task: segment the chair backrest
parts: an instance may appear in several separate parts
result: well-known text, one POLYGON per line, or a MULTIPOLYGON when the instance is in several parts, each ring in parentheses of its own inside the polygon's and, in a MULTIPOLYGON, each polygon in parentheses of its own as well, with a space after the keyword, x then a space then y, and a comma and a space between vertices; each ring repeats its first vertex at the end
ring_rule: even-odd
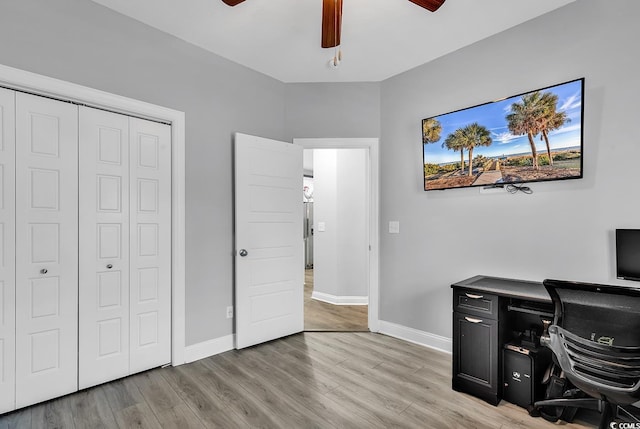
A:
POLYGON ((629 404, 637 401, 640 396, 640 289, 554 280, 545 280, 543 283, 554 303, 554 324, 549 328, 550 342, 549 346, 553 351, 561 367, 570 381, 591 396, 604 399, 617 404, 629 404))

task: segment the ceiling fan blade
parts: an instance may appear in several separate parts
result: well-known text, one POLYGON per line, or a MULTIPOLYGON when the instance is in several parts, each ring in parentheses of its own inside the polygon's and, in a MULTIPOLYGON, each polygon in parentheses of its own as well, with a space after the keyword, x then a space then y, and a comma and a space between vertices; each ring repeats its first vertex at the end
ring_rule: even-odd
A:
POLYGON ((341 28, 342 20, 342 10, 343 0, 323 0, 322 31, 322 39, 321 46, 324 48, 331 48, 340 45, 341 28))
POLYGON ((432 12, 434 12, 438 10, 441 5, 446 1, 444 0, 408 0, 415 4, 420 6, 432 12))
POLYGON ((241 3, 246 0, 222 0, 223 2, 229 6, 236 6, 236 5, 241 3))

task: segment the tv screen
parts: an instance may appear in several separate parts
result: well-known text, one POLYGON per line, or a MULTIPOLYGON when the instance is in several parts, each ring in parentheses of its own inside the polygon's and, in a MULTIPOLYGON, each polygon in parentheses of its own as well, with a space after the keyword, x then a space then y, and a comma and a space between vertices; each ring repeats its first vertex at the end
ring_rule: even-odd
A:
POLYGON ((640 281, 640 230, 636 229, 616 229, 616 274, 618 279, 640 281))
POLYGON ((507 98, 423 119, 422 123, 424 191, 481 186, 503 186, 507 184, 581 178, 583 174, 582 161, 583 139, 583 104, 584 78, 571 81, 517 95, 507 98))

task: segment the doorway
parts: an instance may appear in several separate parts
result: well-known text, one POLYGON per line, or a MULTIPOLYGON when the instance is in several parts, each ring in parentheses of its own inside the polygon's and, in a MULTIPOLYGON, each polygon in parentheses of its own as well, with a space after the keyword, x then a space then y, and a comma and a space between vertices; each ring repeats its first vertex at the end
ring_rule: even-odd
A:
POLYGON ((377 252, 378 234, 377 191, 378 165, 377 161, 378 139, 294 139, 294 143, 305 148, 304 178, 306 190, 303 201, 307 215, 313 213, 313 219, 304 219, 314 228, 307 228, 307 248, 305 259, 305 288, 304 301, 305 331, 378 331, 378 273, 377 252), (316 241, 312 246, 308 245, 310 240, 316 241), (314 173, 314 165, 320 169, 314 173))

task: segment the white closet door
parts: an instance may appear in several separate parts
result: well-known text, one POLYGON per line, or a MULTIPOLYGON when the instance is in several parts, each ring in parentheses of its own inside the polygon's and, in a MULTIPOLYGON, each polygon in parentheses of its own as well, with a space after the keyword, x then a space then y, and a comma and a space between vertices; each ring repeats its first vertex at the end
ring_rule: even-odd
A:
POLYGON ((15 404, 15 249, 15 169, 15 92, 0 88, 0 414, 15 409, 15 404))
POLYGON ((16 97, 16 360, 16 406, 21 407, 75 391, 77 386, 78 245, 78 188, 77 151, 78 111, 75 105, 17 92, 16 97))
POLYGON ((129 375, 129 157, 128 116, 85 107, 81 107, 79 113, 80 121, 79 144, 79 199, 80 211, 79 240, 81 251, 79 257, 79 388, 81 389, 129 375))
POLYGON ((171 126, 135 118, 130 118, 130 199, 131 215, 130 222, 131 240, 130 263, 131 275, 130 279, 131 334, 130 351, 131 355, 130 366, 131 374, 136 372, 170 363, 171 357, 171 210, 171 126))

